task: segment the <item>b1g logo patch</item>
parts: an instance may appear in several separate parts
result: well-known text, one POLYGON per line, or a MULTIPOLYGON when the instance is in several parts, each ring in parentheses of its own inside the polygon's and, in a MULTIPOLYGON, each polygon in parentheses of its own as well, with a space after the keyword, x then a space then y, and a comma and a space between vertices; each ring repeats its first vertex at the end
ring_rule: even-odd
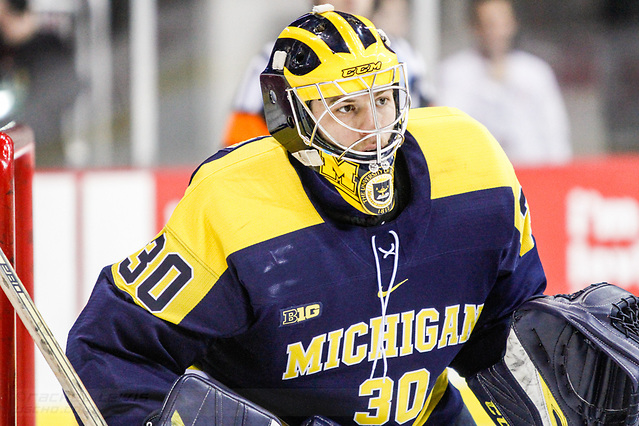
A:
POLYGON ((382 214, 392 210, 394 198, 393 189, 393 174, 383 172, 381 173, 368 173, 362 178, 359 184, 359 196, 364 207, 374 214, 382 214))
POLYGON ((307 320, 319 317, 322 312, 322 305, 319 301, 315 303, 312 303, 288 308, 280 310, 280 326, 284 326, 296 324, 307 320))

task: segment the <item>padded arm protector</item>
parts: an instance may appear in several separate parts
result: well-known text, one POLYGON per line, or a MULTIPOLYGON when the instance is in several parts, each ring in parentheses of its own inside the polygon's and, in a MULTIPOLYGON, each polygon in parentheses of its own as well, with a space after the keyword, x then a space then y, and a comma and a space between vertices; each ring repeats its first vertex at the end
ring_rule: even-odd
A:
MULTIPOLYGON (((179 377, 173 385, 169 393, 166 397, 161 411, 149 417, 145 422, 145 426, 172 426, 176 425, 207 426, 225 425, 236 426, 288 426, 272 413, 243 397, 214 379, 200 374, 187 373, 179 377)), ((303 422, 301 426, 339 426, 339 424, 327 418, 320 416, 312 416, 303 422)))
POLYGON ((497 424, 512 425, 639 425, 639 299, 629 292, 609 283, 598 283, 570 295, 543 296, 531 299, 522 305, 513 315, 503 358, 494 365, 467 378, 468 385, 497 424))

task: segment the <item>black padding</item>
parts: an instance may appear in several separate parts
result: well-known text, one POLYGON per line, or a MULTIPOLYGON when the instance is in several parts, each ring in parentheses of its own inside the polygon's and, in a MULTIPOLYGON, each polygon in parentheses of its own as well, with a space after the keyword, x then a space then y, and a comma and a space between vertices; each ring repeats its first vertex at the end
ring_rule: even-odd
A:
POLYGON ((249 401, 222 384, 212 379, 208 379, 196 374, 189 373, 179 377, 166 398, 158 420, 152 422, 152 426, 172 426, 172 420, 179 418, 184 424, 194 426, 213 426, 217 425, 240 426, 284 426, 283 422, 270 412, 249 401))
POLYGON ((505 354, 498 363, 467 378, 468 384, 492 418, 500 424, 527 425, 555 424, 560 425, 639 425, 639 340, 637 336, 639 313, 638 298, 620 287, 606 283, 597 283, 573 294, 537 297, 525 303, 514 313, 505 354))

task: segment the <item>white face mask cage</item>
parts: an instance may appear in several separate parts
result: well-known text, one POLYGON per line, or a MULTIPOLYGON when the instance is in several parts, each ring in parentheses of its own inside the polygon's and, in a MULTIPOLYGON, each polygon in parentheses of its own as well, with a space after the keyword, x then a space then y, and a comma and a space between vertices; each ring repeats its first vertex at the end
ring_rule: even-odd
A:
POLYGON ((366 165, 373 171, 381 167, 386 170, 390 165, 392 157, 403 142, 410 105, 410 98, 404 64, 399 64, 391 68, 371 74, 315 84, 288 89, 288 96, 291 103, 297 132, 305 144, 339 158, 366 165), (362 129, 353 127, 342 121, 331 110, 349 100, 363 95, 368 95, 373 117, 374 129, 362 129), (376 105, 376 94, 391 90, 396 112, 394 120, 390 124, 383 125, 379 121, 376 105), (365 135, 348 146, 343 144, 330 134, 320 123, 326 118, 331 119, 347 129, 365 135), (324 105, 324 111, 317 119, 312 113, 308 104, 300 98, 299 91, 310 91, 319 95, 319 100, 324 105), (392 77, 389 84, 377 84, 376 81, 381 73, 390 73, 392 77), (330 105, 323 93, 329 92, 341 97, 330 105), (294 104, 296 102, 304 109, 307 123, 301 120, 294 104), (367 145, 371 138, 375 140, 376 146, 375 150, 362 150, 357 148, 367 145), (344 87, 353 84, 356 79, 358 87, 366 88, 353 92, 347 92, 344 87), (387 136, 387 144, 383 146, 385 136, 387 136))

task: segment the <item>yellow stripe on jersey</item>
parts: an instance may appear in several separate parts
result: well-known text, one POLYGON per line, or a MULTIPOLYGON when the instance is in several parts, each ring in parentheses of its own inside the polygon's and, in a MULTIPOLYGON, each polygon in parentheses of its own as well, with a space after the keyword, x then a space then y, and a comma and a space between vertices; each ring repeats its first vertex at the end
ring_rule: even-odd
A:
POLYGON ((271 137, 243 145, 221 158, 203 165, 198 171, 165 227, 152 243, 112 267, 115 284, 133 297, 136 303, 163 319, 177 324, 202 300, 227 268, 227 256, 242 249, 294 231, 321 223, 321 218, 305 194, 298 176, 290 164, 284 148, 271 137))
POLYGON ((499 144, 487 130, 475 120, 457 109, 445 107, 411 109, 407 130, 418 140, 427 161, 431 178, 431 197, 435 199, 475 191, 500 187, 511 186, 514 195, 515 225, 520 232, 521 256, 534 246, 530 224, 530 217, 527 206, 522 213, 520 198, 522 194, 521 187, 517 179, 512 166, 499 144))
POLYGON ((527 252, 534 247, 534 240, 532 235, 531 220, 527 202, 524 199, 525 205, 525 212, 522 212, 520 207, 521 203, 521 197, 523 197, 523 192, 521 191, 516 197, 516 209, 515 224, 520 233, 520 256, 523 256, 527 252))
POLYGON ((437 379, 424 405, 424 407, 415 420, 413 424, 415 426, 423 425, 428 419, 446 391, 449 382, 448 377, 448 370, 444 370, 442 374, 437 379))
POLYGON ((308 198, 294 169, 289 162, 285 149, 271 137, 241 146, 236 150, 217 160, 204 165, 197 173, 177 209, 185 213, 172 216, 167 226, 183 239, 185 245, 202 254, 201 259, 220 273, 226 268, 225 258, 232 253, 255 244, 307 227, 322 223, 322 219, 308 198))
POLYGON ((193 251, 183 246, 175 235, 165 228, 155 239, 144 248, 111 267, 115 284, 123 291, 131 295, 135 302, 157 316, 172 323, 179 323, 190 310, 201 301, 219 277, 214 271, 198 260, 193 251), (188 287, 188 292, 183 290, 188 287))
MULTIPOLYGON (((284 148, 271 137, 239 146, 234 151, 201 167, 162 232, 146 247, 112 267, 115 284, 134 298, 135 302, 167 321, 178 323, 200 302, 227 268, 227 257, 242 249, 291 232, 321 223, 321 218, 306 195, 297 174, 289 162, 284 148)), ((520 199, 521 191, 512 167, 498 144, 482 126, 459 111, 447 108, 412 109, 408 128, 420 143, 429 165, 433 199, 484 189, 511 186, 515 197, 515 224, 521 235, 521 256, 533 247, 528 209, 522 212, 520 199)))

